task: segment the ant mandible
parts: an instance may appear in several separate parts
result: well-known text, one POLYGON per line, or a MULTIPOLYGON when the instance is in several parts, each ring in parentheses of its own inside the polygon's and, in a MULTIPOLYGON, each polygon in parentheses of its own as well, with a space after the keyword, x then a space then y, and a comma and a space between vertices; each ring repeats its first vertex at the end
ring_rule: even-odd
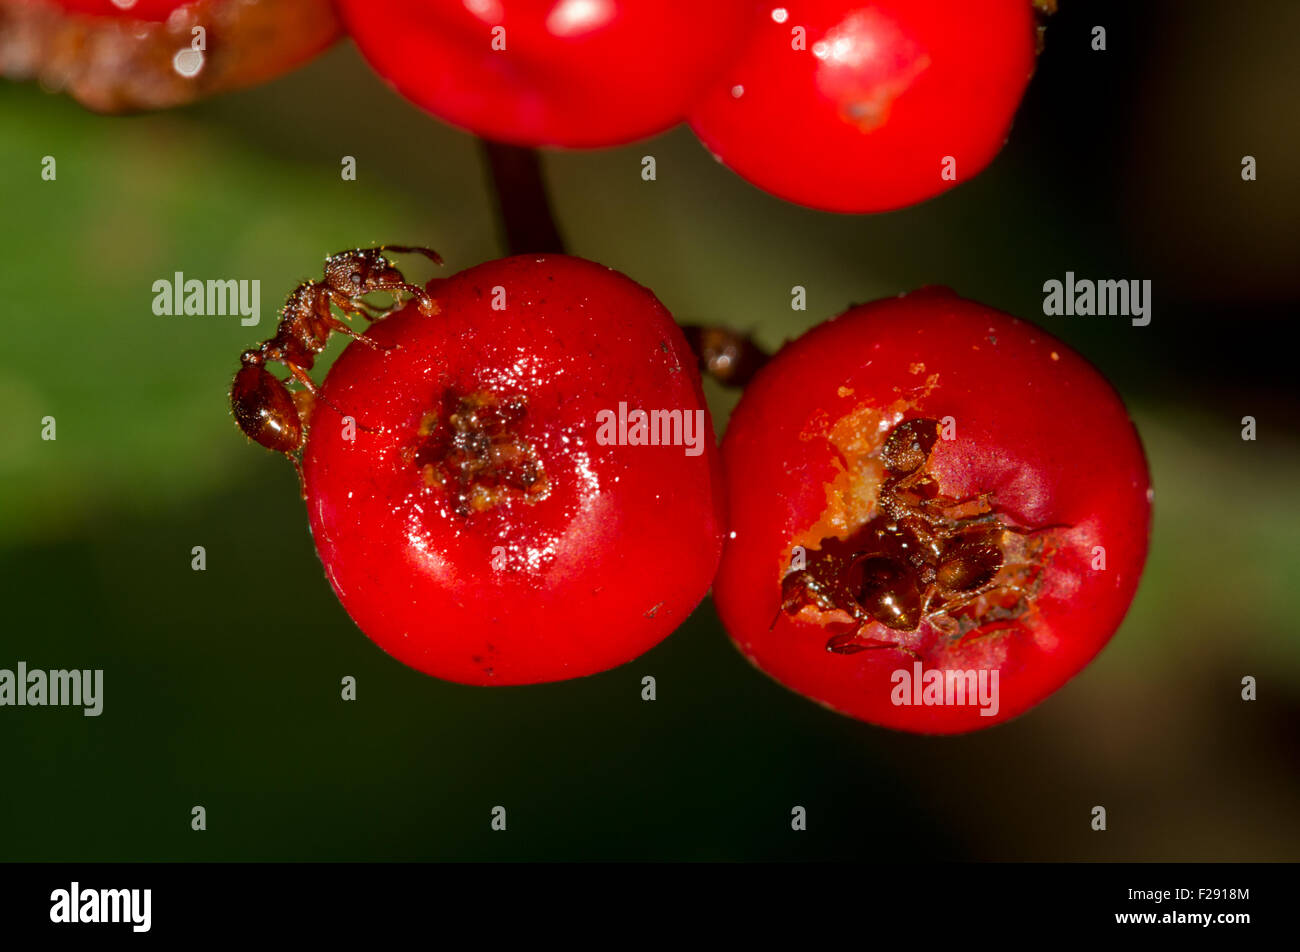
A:
POLYGON ((414 246, 386 245, 375 248, 348 250, 331 255, 325 260, 323 281, 307 281, 297 286, 289 295, 281 311, 275 335, 240 356, 241 367, 235 375, 230 396, 233 415, 241 430, 251 439, 268 449, 285 454, 294 465, 302 483, 303 472, 296 454, 306 442, 306 422, 319 391, 309 373, 333 331, 341 332, 365 345, 380 350, 384 346, 360 334, 331 311, 332 304, 349 317, 359 315, 371 322, 399 308, 404 294, 410 294, 423 314, 435 313, 435 302, 423 288, 407 283, 402 273, 384 256, 384 252, 421 254, 440 265, 443 259, 432 249, 414 246), (390 292, 394 303, 382 312, 365 303, 362 297, 373 292, 390 292), (265 367, 268 362, 283 363, 291 378, 277 378, 265 367), (305 390, 289 391, 287 379, 297 380, 305 390))
MULTIPOLYGON (((782 582, 782 611, 793 616, 809 605, 823 611, 841 611, 853 618, 851 629, 832 635, 826 649, 834 653, 849 654, 868 649, 893 648, 916 654, 899 643, 866 636, 862 630, 873 621, 896 632, 915 632, 924 620, 934 622, 996 589, 1023 590, 1014 584, 997 585, 997 577, 1006 563, 1004 544, 1007 534, 1026 536, 1060 526, 1025 529, 1010 524, 990 506, 991 492, 960 500, 939 494, 937 480, 924 471, 942 426, 936 420, 922 418, 903 421, 892 429, 878 455, 886 473, 876 501, 879 514, 849 540, 826 539, 806 568, 787 574, 782 582), (975 502, 983 511, 963 519, 950 514, 975 502)), ((950 618, 938 628, 955 628, 950 618)))

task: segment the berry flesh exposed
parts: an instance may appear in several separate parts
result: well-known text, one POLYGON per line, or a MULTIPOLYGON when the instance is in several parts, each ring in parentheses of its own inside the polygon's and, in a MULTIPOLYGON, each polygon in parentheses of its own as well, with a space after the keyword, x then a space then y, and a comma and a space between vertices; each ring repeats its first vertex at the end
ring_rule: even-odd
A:
POLYGON ((330 0, 136 0, 134 4, 109 0, 0 0, 0 73, 13 80, 38 79, 45 88, 64 91, 91 110, 112 113, 177 106, 210 95, 265 82, 304 63, 334 41, 342 31, 330 0))
POLYGON ((529 146, 599 147, 632 141, 661 131, 682 120, 721 67, 736 54, 753 17, 750 0, 462 0, 339 0, 339 9, 349 32, 373 67, 404 96, 444 120, 493 140, 529 146))
POLYGON ((771 5, 740 59, 730 65, 693 112, 690 123, 702 142, 726 165, 756 186, 792 202, 837 212, 876 212, 900 208, 930 198, 980 173, 1000 150, 1035 63, 1036 26, 1030 0, 793 0, 771 5))
POLYGON ((330 370, 312 411, 303 462, 310 523, 327 577, 361 631, 402 662, 439 678, 470 684, 520 684, 566 679, 601 671, 640 656, 680 624, 709 589, 721 550, 722 520, 719 460, 694 358, 669 314, 650 292, 615 271, 563 254, 497 260, 426 285, 432 307, 422 311, 417 302, 373 324, 366 336, 375 346, 351 343, 330 370), (626 410, 626 439, 608 420, 626 410), (649 429, 636 427, 638 410, 653 413, 649 429), (654 427, 675 413, 676 429, 654 427))
POLYGON ((1030 325, 941 289, 927 290, 854 308, 787 345, 756 377, 733 414, 722 446, 732 526, 713 594, 723 621, 742 653, 778 681, 835 710, 880 725, 925 733, 962 733, 1008 720, 1045 699, 1088 663, 1114 634, 1134 594, 1147 552, 1151 490, 1143 450, 1118 395, 1094 369, 1065 345, 1030 325), (922 697, 922 686, 940 679, 973 687, 980 675, 996 694, 986 703, 922 697))

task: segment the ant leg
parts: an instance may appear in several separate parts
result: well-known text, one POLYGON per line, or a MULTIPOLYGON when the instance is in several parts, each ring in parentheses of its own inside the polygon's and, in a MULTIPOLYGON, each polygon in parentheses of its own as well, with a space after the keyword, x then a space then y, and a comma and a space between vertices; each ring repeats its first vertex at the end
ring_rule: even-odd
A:
POLYGON ((308 497, 307 489, 303 467, 300 459, 297 455, 285 454, 292 464, 298 477, 301 498, 306 501, 308 497))
POLYGON ((349 316, 359 316, 369 323, 379 320, 391 313, 391 308, 383 309, 358 301, 351 301, 352 306, 346 306, 340 302, 338 306, 349 316))
POLYGON ((305 369, 295 364, 286 364, 293 378, 303 385, 313 400, 322 402, 341 416, 348 416, 339 408, 325 397, 305 369))
POLYGON ((336 405, 324 397, 319 388, 304 369, 296 365, 288 364, 289 369, 294 379, 301 383, 311 395, 313 399, 323 403, 340 416, 352 419, 357 427, 367 432, 376 433, 381 431, 377 429, 363 424, 343 411, 336 405))
POLYGON ((317 394, 309 390, 298 390, 291 393, 292 399, 300 420, 304 427, 308 426, 313 413, 317 394))
MULTIPOLYGON (((363 303, 342 295, 331 295, 332 302, 346 315, 359 315, 369 322, 373 322, 387 316, 397 309, 396 305, 388 309, 371 313, 363 303)), ((355 329, 337 318, 331 313, 328 318, 331 328, 338 330, 372 349, 381 350, 391 350, 400 349, 400 345, 385 346, 364 335, 357 333, 355 329)))
MULTIPOLYGON (((327 319, 330 327, 373 349, 382 350, 390 350, 395 348, 384 346, 370 338, 357 332, 352 326, 329 313, 327 319)), ((373 321, 384 316, 386 312, 382 312, 376 315, 372 315, 361 305, 349 299, 339 296, 333 298, 333 303, 347 315, 360 315, 368 321, 373 321)))
POLYGON ((1012 619, 1004 619, 970 631, 960 637, 955 647, 960 648, 969 642, 981 639, 1006 632, 1023 629, 1018 620, 1012 619))
MULTIPOLYGON (((319 389, 305 369, 298 365, 290 363, 285 363, 292 377, 304 386, 305 389, 311 394, 313 398, 321 399, 321 395, 319 389)), ((338 409, 327 401, 323 401, 333 409, 338 409)))
POLYGON ((927 619, 932 627, 937 630, 939 634, 950 640, 960 634, 960 624, 951 616, 943 612, 938 612, 927 619))
POLYGON ((868 646, 857 642, 857 632, 853 631, 832 636, 826 643, 826 650, 831 653, 847 655, 857 653, 861 651, 868 650, 868 646))
POLYGON ((996 590, 1007 588, 1012 586, 1001 586, 989 585, 966 594, 962 597, 951 601, 944 602, 941 608, 936 611, 946 614, 966 606, 980 597, 996 590))
MULTIPOLYGON (((944 603, 938 613, 946 616, 951 620, 951 612, 962 608, 979 598, 994 592, 1012 592, 1022 596, 1028 594, 1027 589, 1021 585, 1008 582, 1000 585, 991 584, 956 600, 944 603)), ((1020 627, 1018 620, 1014 619, 999 619, 962 634, 957 643, 958 648, 968 641, 1020 627)), ((931 620, 932 624, 950 637, 955 632, 943 630, 947 625, 940 625, 931 620)), ((1033 563, 1010 563, 1007 567, 1029 567, 1033 563)))
POLYGON ((837 654, 848 655, 870 650, 896 649, 919 661, 921 657, 917 652, 896 642, 885 642, 870 638, 861 638, 861 626, 851 631, 832 636, 826 643, 826 651, 837 654))
POLYGON ((959 498, 944 496, 937 496, 921 501, 921 507, 930 510, 940 510, 946 518, 946 510, 956 509, 974 504, 978 504, 983 510, 976 515, 954 520, 960 525, 964 523, 971 524, 980 521, 987 521, 995 517, 991 501, 994 494, 991 490, 967 497, 959 498))
POLYGON ((1028 536, 1047 531, 1059 529, 1069 529, 1074 527, 1067 524, 1050 524, 1030 529, 1023 529, 1012 526, 1003 526, 1004 531, 1023 536, 1028 536))
POLYGON ((379 317, 384 317, 401 309, 404 303, 401 296, 402 292, 409 293, 420 311, 427 316, 437 313, 437 306, 429 294, 422 288, 409 284, 403 284, 390 288, 378 288, 377 290, 386 291, 392 295, 393 301, 390 307, 380 312, 379 317))
POLYGON ((927 502, 933 502, 942 500, 945 505, 952 506, 968 504, 974 502, 983 502, 992 498, 995 492, 991 490, 975 494, 975 495, 960 498, 945 496, 937 496, 927 502))

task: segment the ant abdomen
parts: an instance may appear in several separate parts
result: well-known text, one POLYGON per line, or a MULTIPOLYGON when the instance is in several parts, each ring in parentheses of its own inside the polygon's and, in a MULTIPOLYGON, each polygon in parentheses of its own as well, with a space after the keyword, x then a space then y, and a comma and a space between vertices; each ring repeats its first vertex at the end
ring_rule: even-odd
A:
POLYGON ((231 392, 232 411, 238 425, 248 437, 268 449, 287 454, 296 453, 303 441, 303 425, 292 395, 283 382, 261 365, 246 365, 236 373, 231 392))
POLYGON ((890 628, 905 631, 912 631, 919 625, 924 605, 924 596, 913 568, 899 559, 883 555, 873 555, 860 560, 855 567, 861 574, 857 597, 858 604, 873 619, 890 628))

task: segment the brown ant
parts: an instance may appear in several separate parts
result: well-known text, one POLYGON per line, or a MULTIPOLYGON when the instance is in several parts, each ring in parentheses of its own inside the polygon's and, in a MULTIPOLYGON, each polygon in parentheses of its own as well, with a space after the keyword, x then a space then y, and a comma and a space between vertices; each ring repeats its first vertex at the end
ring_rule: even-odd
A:
POLYGON ((319 391, 309 373, 333 331, 339 331, 371 348, 387 349, 359 333, 331 311, 332 304, 349 317, 359 315, 372 322, 399 308, 404 294, 410 294, 424 314, 434 314, 435 302, 423 288, 407 283, 402 273, 382 253, 420 253, 439 265, 442 258, 430 248, 386 244, 376 248, 348 250, 331 255, 325 260, 323 281, 307 281, 297 286, 288 296, 274 336, 242 354, 230 395, 233 416, 243 433, 268 449, 287 455, 302 479, 301 465, 296 455, 306 441, 306 422, 319 391), (371 292, 388 292, 394 299, 389 309, 381 312, 361 299, 371 292), (267 370, 267 362, 283 363, 291 375, 282 381, 267 370), (306 389, 292 393, 286 385, 289 379, 296 380, 306 389))
POLYGON ((921 418, 904 421, 892 429, 878 455, 887 475, 878 493, 878 514, 849 540, 827 539, 805 568, 786 575, 782 583, 782 611, 793 616, 809 605, 823 611, 841 611, 853 618, 852 627, 829 638, 826 650, 843 655, 877 648, 896 648, 915 655, 901 644, 862 635, 862 631, 871 621, 897 632, 914 632, 926 620, 951 633, 961 628, 946 615, 995 590, 1024 591, 1017 585, 996 583, 1005 565, 1004 542, 1007 534, 1028 535, 1061 526, 1022 529, 1008 523, 989 504, 991 492, 960 500, 939 494, 937 481, 924 471, 941 427, 937 421, 921 418), (984 510, 963 519, 950 514, 974 503, 984 510))

